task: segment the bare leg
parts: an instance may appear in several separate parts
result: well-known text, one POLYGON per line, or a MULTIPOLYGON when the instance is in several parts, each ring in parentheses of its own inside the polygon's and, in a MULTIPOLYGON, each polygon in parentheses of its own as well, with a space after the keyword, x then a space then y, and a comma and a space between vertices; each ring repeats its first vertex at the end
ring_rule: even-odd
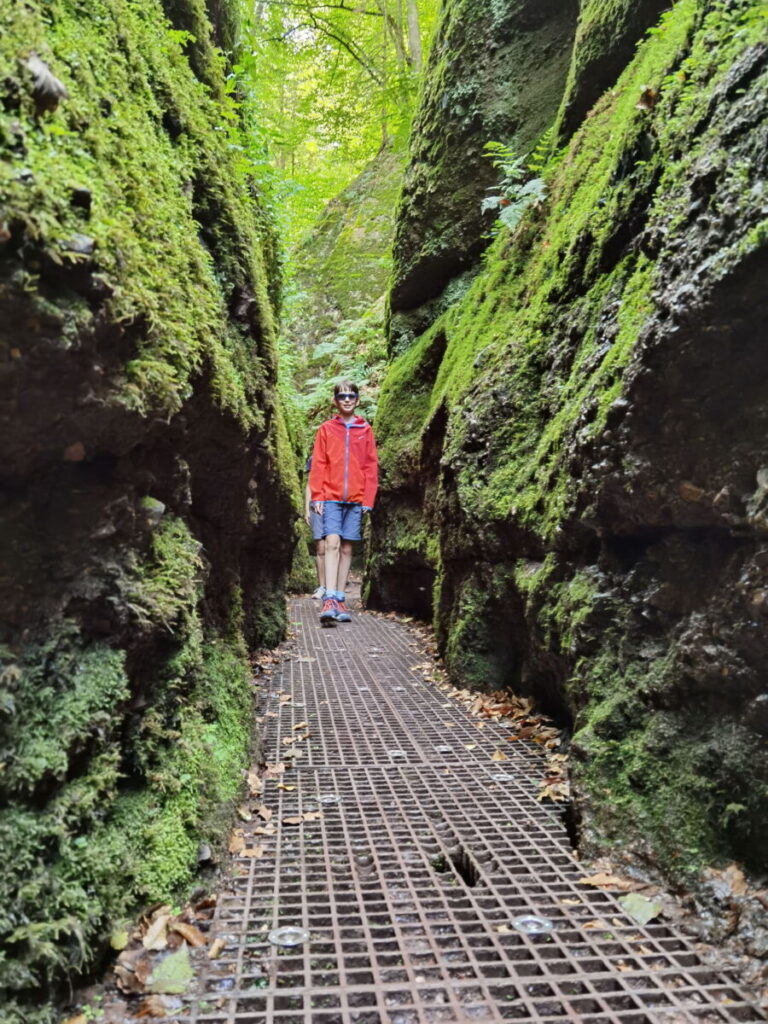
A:
POLYGON ((342 592, 346 591, 353 552, 353 545, 352 541, 342 539, 340 545, 340 549, 338 575, 338 590, 342 592))
POLYGON ((316 542, 316 564, 318 580, 320 586, 324 586, 325 574, 325 539, 321 539, 316 542))
POLYGON ((325 539, 325 585, 327 591, 336 591, 339 574, 340 544, 340 538, 338 534, 328 534, 325 539))

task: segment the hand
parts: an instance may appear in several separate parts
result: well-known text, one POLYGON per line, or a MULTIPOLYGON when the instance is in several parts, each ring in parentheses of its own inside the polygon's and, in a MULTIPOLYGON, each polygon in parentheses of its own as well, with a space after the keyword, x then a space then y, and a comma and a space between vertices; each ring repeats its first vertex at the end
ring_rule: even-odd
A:
POLYGON ((312 504, 312 510, 321 516, 323 513, 323 507, 324 503, 321 501, 314 501, 312 504))
POLYGON ((311 521, 310 510, 308 507, 305 511, 304 516, 304 520, 309 527, 311 525, 311 521))

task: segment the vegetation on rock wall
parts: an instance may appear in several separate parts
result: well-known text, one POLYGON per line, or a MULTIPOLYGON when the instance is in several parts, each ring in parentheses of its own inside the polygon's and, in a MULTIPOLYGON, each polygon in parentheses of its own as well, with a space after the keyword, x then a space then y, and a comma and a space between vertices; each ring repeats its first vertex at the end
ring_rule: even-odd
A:
MULTIPOLYGON (((765 317, 764 265, 768 228, 765 219, 767 59, 765 4, 749 1, 706 4, 679 0, 649 31, 623 72, 592 108, 569 144, 541 172, 549 189, 546 203, 527 214, 514 234, 500 232, 470 288, 393 362, 382 388, 377 425, 385 486, 374 519, 369 596, 374 604, 433 616, 449 668, 457 679, 485 686, 512 685, 537 697, 551 712, 574 722, 575 781, 585 847, 631 849, 670 877, 690 884, 704 864, 731 856, 759 872, 767 846, 768 774, 764 683, 766 428, 758 326, 765 317)), ((417 246, 396 253, 395 281, 420 269, 417 246)), ((436 111, 425 105, 420 116, 417 155, 436 131, 436 111)), ((413 228, 409 205, 419 193, 411 172, 402 209, 401 231, 413 228)), ((432 176, 436 193, 449 178, 436 160, 417 173, 432 176)), ((445 11, 448 23, 463 10, 456 2, 445 11)), ((571 67, 580 67, 579 35, 571 67)))
POLYGON ((4 763, 0 828, 6 868, 0 888, 0 981, 6 1021, 53 1020, 53 1012, 26 1004, 53 990, 57 977, 90 964, 109 933, 109 920, 148 900, 171 899, 196 871, 200 842, 217 846, 222 809, 236 794, 249 743, 250 686, 245 646, 276 643, 284 628, 282 589, 294 539, 298 484, 285 425, 276 402, 275 280, 272 227, 258 204, 224 61, 213 40, 231 41, 238 25, 236 4, 211 4, 217 37, 199 0, 31 0, 0 12, 0 373, 4 384, 2 498, 3 576, 0 580, 0 759, 4 763))

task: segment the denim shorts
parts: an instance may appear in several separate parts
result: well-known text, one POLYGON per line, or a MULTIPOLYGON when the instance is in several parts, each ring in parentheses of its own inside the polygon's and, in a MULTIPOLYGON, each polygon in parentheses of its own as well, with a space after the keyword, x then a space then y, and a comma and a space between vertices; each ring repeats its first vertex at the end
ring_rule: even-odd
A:
POLYGON ((325 534, 323 528, 323 516, 311 510, 310 511, 310 524, 313 540, 318 541, 324 538, 325 534))
POLYGON ((361 541, 362 506, 359 504, 346 502, 324 501, 323 522, 323 537, 332 534, 337 534, 343 539, 351 541, 361 541))

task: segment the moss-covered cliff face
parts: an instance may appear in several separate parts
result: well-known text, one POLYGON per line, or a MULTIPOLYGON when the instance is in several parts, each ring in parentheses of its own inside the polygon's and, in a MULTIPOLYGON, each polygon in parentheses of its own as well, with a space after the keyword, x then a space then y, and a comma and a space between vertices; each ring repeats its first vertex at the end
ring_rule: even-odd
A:
MULTIPOLYGON (((236 794, 248 745, 250 693, 245 646, 272 644, 283 632, 282 583, 290 557, 297 485, 280 412, 275 403, 274 313, 263 251, 271 246, 270 228, 235 157, 239 124, 224 87, 225 71, 202 0, 59 0, 31 2, 3 6, 0 15, 0 374, 2 378, 2 577, 0 581, 0 738, 2 773, 0 920, 3 1021, 49 1019, 17 1004, 47 991, 51 980, 90 961, 114 917, 144 901, 169 897, 190 879, 202 840, 215 844, 222 805, 236 794)), ((232 37, 235 3, 210 5, 221 41, 232 37)))
POLYGON ((568 71, 577 13, 577 0, 501 0, 479 3, 475 0, 457 0, 446 5, 431 53, 411 140, 411 157, 406 171, 394 245, 395 264, 390 299, 390 343, 397 352, 412 342, 455 297, 456 286, 445 294, 450 279, 470 273, 486 244, 490 221, 481 214, 480 205, 488 187, 496 182, 496 172, 482 154, 487 141, 503 141, 519 154, 527 153, 552 123, 561 100, 568 71))
MULTIPOLYGON (((765 691, 768 591, 768 433, 762 328, 767 313, 768 25, 764 4, 747 1, 707 4, 678 0, 647 33, 625 68, 589 111, 569 144, 544 170, 549 196, 514 232, 499 234, 463 300, 454 303, 391 364, 382 392, 377 425, 384 486, 375 514, 369 595, 371 603, 433 617, 450 670, 455 678, 483 686, 513 685, 574 725, 574 779, 586 848, 629 848, 678 881, 691 882, 704 864, 734 857, 756 872, 764 869, 768 837, 768 696, 765 691)), ((418 257, 402 254, 394 277, 418 279, 418 257)), ((416 154, 437 127, 424 107, 416 154)), ((570 67, 581 67, 580 40, 600 36, 580 29, 570 67)), ((401 232, 414 225, 406 193, 401 232)), ((447 7, 447 21, 463 12, 457 1, 447 7)))

